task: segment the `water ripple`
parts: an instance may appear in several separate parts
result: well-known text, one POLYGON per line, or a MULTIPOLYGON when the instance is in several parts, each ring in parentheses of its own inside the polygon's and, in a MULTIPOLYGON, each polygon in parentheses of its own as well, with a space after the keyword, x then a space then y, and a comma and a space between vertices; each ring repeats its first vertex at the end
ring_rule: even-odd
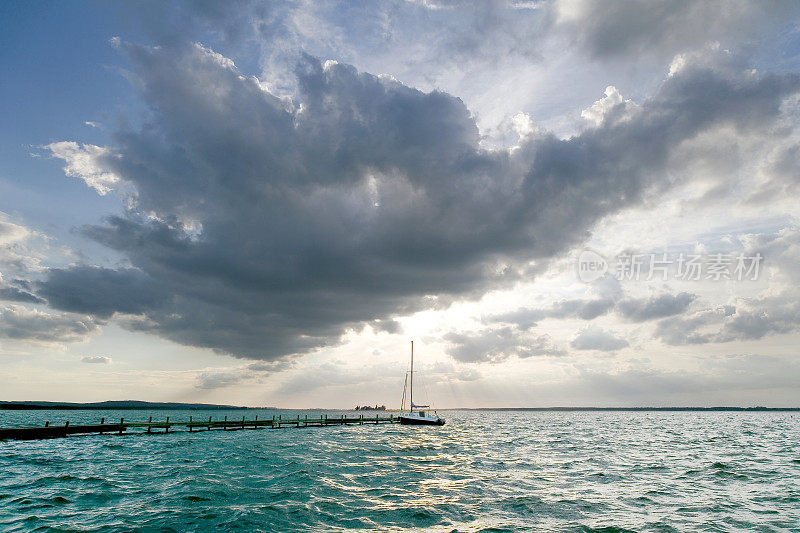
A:
MULTIPOLYGON (((421 530, 468 532, 489 531, 581 531, 592 532, 667 531, 796 530, 800 520, 800 458, 795 448, 800 436, 800 416, 777 413, 601 413, 449 412, 449 424, 439 429, 386 426, 162 434, 146 436, 92 436, 45 441, 0 443, 0 530, 118 531, 122 530, 199 531, 219 528, 244 531, 421 530)), ((188 419, 188 413, 129 413, 106 413, 107 418, 146 419, 147 415, 188 419)), ((64 413, 39 412, 19 415, 52 421, 64 413)), ((68 413, 71 421, 92 421, 97 412, 68 413)), ((0 425, 26 425, 3 412, 0 425)))

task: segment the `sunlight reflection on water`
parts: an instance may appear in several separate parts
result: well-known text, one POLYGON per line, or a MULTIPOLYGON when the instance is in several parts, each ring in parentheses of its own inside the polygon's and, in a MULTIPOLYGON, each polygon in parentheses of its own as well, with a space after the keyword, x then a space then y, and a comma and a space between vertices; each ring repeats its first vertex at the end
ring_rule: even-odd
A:
MULTIPOLYGON (((638 531, 691 530, 714 527, 726 529, 793 528, 800 522, 800 454, 796 450, 800 429, 800 416, 790 413, 642 413, 448 412, 445 427, 371 426, 119 436, 92 436, 44 441, 0 443, 0 528, 15 530, 82 528, 88 530, 137 528, 199 530, 236 527, 245 530, 399 530, 478 531, 486 529, 562 531, 587 530, 608 527, 638 531)), ((0 412, 0 425, 27 425, 48 420, 95 421, 101 417, 188 419, 190 412, 36 412, 0 412)))

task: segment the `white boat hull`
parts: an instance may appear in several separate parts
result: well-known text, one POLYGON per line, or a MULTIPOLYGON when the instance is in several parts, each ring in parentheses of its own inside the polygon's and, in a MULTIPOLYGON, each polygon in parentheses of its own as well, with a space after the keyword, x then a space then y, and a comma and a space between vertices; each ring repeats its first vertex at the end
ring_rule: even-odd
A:
POLYGON ((405 413, 399 417, 400 423, 404 425, 428 425, 443 426, 446 420, 435 415, 427 414, 421 415, 418 413, 405 413))

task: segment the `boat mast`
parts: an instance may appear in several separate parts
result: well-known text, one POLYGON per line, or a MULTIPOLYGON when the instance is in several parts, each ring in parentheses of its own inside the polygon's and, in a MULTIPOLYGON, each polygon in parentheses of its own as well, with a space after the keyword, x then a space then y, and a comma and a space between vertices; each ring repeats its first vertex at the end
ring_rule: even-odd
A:
POLYGON ((411 410, 412 412, 414 408, 413 399, 413 372, 414 374, 413 365, 413 339, 411 342, 411 368, 410 372, 411 376, 410 385, 410 396, 411 410))

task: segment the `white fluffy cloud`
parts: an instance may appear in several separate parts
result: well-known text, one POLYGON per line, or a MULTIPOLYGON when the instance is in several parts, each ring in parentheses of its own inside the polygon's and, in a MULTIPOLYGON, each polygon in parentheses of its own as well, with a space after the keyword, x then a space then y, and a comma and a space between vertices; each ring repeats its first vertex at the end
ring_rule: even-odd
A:
POLYGON ((605 96, 581 112, 581 116, 591 124, 596 127, 602 125, 605 120, 624 120, 630 116, 630 110, 635 104, 629 99, 624 99, 616 88, 612 86, 608 86, 604 91, 605 96))
POLYGON ((119 185, 120 179, 117 175, 107 170, 108 166, 104 161, 109 158, 114 157, 108 148, 87 144, 83 144, 72 141, 63 141, 47 144, 45 148, 50 151, 53 157, 61 159, 65 162, 64 171, 66 175, 83 180, 86 184, 101 195, 105 195, 119 185))

